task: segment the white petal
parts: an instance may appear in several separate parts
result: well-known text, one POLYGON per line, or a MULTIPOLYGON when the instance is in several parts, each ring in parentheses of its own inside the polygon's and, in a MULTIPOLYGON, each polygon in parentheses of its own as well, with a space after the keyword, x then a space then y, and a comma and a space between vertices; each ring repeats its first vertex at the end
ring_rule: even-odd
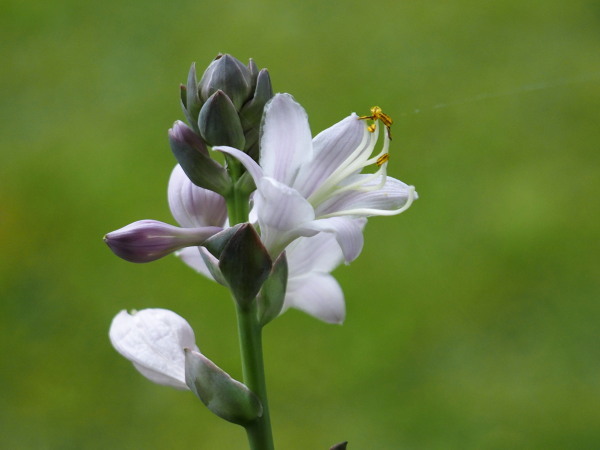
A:
POLYGON ((359 121, 357 114, 353 114, 318 134, 313 140, 314 158, 302 167, 294 183, 294 187, 298 190, 307 198, 320 186, 325 179, 341 166, 344 162, 366 139, 367 129, 364 121, 359 121))
POLYGON ((312 139, 307 115, 304 109, 288 94, 277 94, 265 105, 264 116, 260 141, 260 165, 264 171, 265 175, 291 186, 298 169, 303 164, 312 159, 312 139))
MULTIPOLYGON (((403 211, 408 202, 412 200, 411 196, 414 191, 413 187, 391 177, 386 177, 385 183, 381 188, 368 190, 371 187, 375 187, 379 184, 380 178, 371 181, 363 185, 364 190, 360 189, 345 191, 331 198, 326 200, 318 206, 317 211, 318 216, 324 216, 336 214, 384 215, 391 214, 396 214, 403 211)), ((370 175, 364 174, 351 176, 347 181, 349 184, 355 183, 361 179, 367 179, 370 175)))
MULTIPOLYGON (((311 204, 295 190, 271 178, 263 177, 260 181, 254 197, 254 203, 261 231, 261 238, 264 244, 274 257, 288 244, 294 239, 303 234, 297 232, 298 228, 314 219, 314 210, 311 204)), ((317 234, 311 230, 310 234, 317 234)))
POLYGON ((329 273, 337 267, 343 262, 344 258, 339 245, 336 240, 335 236, 331 233, 322 232, 312 237, 302 237, 291 243, 286 249, 289 277, 301 276, 310 272, 324 272, 329 273))
POLYGON ((141 373, 152 381, 180 389, 188 389, 185 383, 185 361, 184 348, 188 348, 198 351, 193 331, 189 324, 183 318, 171 311, 162 309, 146 309, 132 314, 122 311, 113 319, 109 333, 110 340, 117 351, 132 362, 141 373))
POLYGON ((171 212, 176 221, 183 227, 189 228, 209 226, 217 226, 222 227, 227 216, 226 204, 224 198, 219 194, 197 186, 192 183, 179 165, 177 165, 172 172, 169 182, 168 189, 168 200, 171 212))
POLYGON ((308 276, 295 278, 291 278, 288 282, 288 286, 285 301, 285 308, 292 307, 303 311, 325 322, 341 324, 345 318, 345 306, 343 293, 337 281, 330 274, 314 273, 308 276))
POLYGON ((329 218, 315 220, 302 226, 305 229, 310 229, 316 231, 321 231, 334 233, 336 239, 343 253, 345 261, 347 264, 356 259, 362 250, 364 239, 362 231, 366 223, 366 218, 346 217, 333 217, 329 218))
POLYGON ((214 280, 206 264, 201 256, 199 247, 187 247, 176 252, 175 255, 180 258, 183 262, 196 271, 208 278, 214 280))

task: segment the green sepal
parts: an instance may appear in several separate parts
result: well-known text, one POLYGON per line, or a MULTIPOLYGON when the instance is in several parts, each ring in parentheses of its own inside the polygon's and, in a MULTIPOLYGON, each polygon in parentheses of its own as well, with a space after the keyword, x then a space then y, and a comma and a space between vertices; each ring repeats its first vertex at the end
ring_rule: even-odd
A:
POLYGON ((271 259, 259 236, 250 223, 244 223, 231 238, 224 248, 219 259, 219 267, 239 306, 244 308, 252 303, 272 269, 271 259))
POLYGON ((202 103, 198 91, 198 85, 195 66, 195 63, 192 63, 189 71, 188 76, 186 87, 186 96, 185 107, 187 112, 186 115, 190 121, 190 125, 194 126, 196 122, 202 103))
POLYGON ((203 138, 211 146, 228 146, 239 149, 243 149, 245 144, 245 137, 239 117, 234 105, 229 97, 223 91, 218 90, 205 102, 200 111, 198 118, 198 127, 203 138))
POLYGON ((216 415, 230 422, 246 427, 258 418, 262 416, 263 408, 259 398, 242 383, 236 380, 217 366, 210 360, 200 353, 189 349, 185 349, 185 372, 186 384, 195 395, 216 415))
POLYGON ((256 88, 257 78, 259 71, 258 67, 252 58, 250 58, 247 66, 250 74, 250 82, 251 80, 250 89, 250 93, 254 92, 256 88))
POLYGON ((205 144, 199 136, 191 129, 181 122, 177 122, 169 132, 169 141, 173 154, 190 180, 198 186, 219 193, 225 197, 231 189, 231 180, 229 175, 225 169, 217 162, 210 157, 205 144))
POLYGON ((259 323, 263 326, 270 322, 279 315, 283 307, 287 284, 288 274, 288 267, 285 252, 283 252, 274 263, 270 275, 264 283, 257 298, 257 312, 259 323))
POLYGON ((220 259, 223 251, 225 247, 229 241, 238 231, 244 224, 238 224, 232 227, 226 228, 222 231, 212 236, 203 243, 203 247, 207 249, 215 258, 220 259))
POLYGON ((203 252, 205 251, 200 250, 200 254, 206 266, 214 280, 218 283, 224 286, 228 286, 219 268, 218 264, 218 260, 213 255, 208 252, 203 252))
POLYGON ((187 89, 185 85, 184 84, 180 84, 180 98, 182 107, 185 111, 186 108, 187 100, 187 89))
POLYGON ((267 69, 262 69, 258 75, 256 88, 252 100, 246 103, 240 112, 240 117, 243 129, 247 130, 251 128, 259 128, 261 123, 264 108, 266 104, 273 96, 273 92, 269 73, 268 73, 267 69))

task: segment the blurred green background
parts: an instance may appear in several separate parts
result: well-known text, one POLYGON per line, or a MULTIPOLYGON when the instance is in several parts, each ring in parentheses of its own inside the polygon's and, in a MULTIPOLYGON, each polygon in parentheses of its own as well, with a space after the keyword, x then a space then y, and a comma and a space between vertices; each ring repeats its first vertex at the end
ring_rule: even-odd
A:
POLYGON ((233 305, 224 289, 198 276, 172 256, 145 266, 118 260, 102 243, 103 234, 145 217, 170 222, 165 185, 174 163, 165 132, 181 115, 177 90, 193 60, 204 68, 219 51, 269 67, 276 92, 291 92, 308 111, 314 134, 354 111, 364 114, 376 104, 395 119, 389 174, 416 186, 421 197, 405 215, 370 220, 364 252, 356 262, 335 272, 346 294, 348 317, 343 327, 326 325, 293 310, 265 329, 266 363, 275 437, 279 449, 323 449, 347 439, 353 449, 600 449, 599 241, 600 153, 600 3, 594 0, 367 2, 353 1, 155 1, 0 1, 0 129, 0 355, 0 447, 8 449, 246 449, 244 431, 213 416, 190 394, 151 384, 110 347, 107 332, 112 317, 123 308, 166 307, 186 317, 195 329, 200 349, 236 378, 241 376, 233 305))

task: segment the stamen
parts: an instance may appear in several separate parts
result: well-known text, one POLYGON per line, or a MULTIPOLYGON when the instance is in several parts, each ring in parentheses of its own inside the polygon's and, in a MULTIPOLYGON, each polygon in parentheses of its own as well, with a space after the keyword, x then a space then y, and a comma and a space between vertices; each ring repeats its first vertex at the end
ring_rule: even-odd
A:
POLYGON ((389 158, 389 153, 385 153, 379 157, 376 162, 376 165, 379 167, 388 162, 389 158))
MULTIPOLYGON (((379 120, 383 123, 387 130, 388 137, 391 141, 392 138, 391 133, 391 125, 393 124, 393 120, 389 115, 385 114, 379 106, 373 106, 370 111, 371 111, 371 116, 363 116, 359 117, 359 120, 371 120, 375 121, 379 120)), ((370 125, 368 128, 369 131, 373 132, 372 127, 374 125, 370 125)))

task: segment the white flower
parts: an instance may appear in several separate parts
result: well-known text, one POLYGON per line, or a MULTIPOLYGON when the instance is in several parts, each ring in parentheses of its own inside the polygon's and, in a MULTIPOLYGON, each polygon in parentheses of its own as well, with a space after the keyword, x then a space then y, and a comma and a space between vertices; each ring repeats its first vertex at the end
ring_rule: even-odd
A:
POLYGON ((257 188, 254 198, 254 206, 260 228, 261 238, 272 255, 276 256, 291 242, 301 236, 312 236, 322 231, 334 233, 347 263, 356 258, 363 246, 362 228, 354 226, 352 221, 340 220, 342 216, 361 217, 398 214, 407 209, 416 197, 414 188, 386 175, 389 141, 389 133, 384 133, 383 148, 379 154, 372 156, 379 136, 380 127, 377 120, 370 127, 354 113, 312 139, 305 110, 288 94, 277 94, 265 107, 260 149, 259 164, 242 151, 229 147, 216 147, 216 149, 234 156, 244 165, 255 181, 257 188), (376 164, 379 168, 374 174, 360 174, 362 168, 376 164))
POLYGON ((109 336, 112 344, 119 353, 132 362, 135 367, 140 373, 153 382, 183 390, 188 388, 185 381, 185 356, 184 349, 200 352, 195 343, 194 332, 186 320, 172 311, 161 309, 145 309, 131 314, 124 310, 119 313, 113 320, 110 327, 109 336))

